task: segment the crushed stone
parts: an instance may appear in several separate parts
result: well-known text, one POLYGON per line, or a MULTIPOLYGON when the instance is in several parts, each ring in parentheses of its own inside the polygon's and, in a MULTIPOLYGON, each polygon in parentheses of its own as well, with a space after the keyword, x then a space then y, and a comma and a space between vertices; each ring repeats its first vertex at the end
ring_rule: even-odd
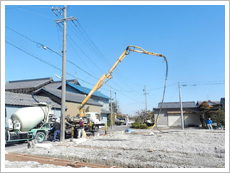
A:
POLYGON ((27 154, 38 155, 76 161, 86 162, 126 168, 225 168, 225 132, 215 130, 211 131, 202 129, 198 130, 173 131, 166 133, 160 133, 159 131, 143 130, 135 130, 135 134, 120 132, 111 133, 103 136, 90 137, 78 143, 69 141, 51 143, 52 147, 48 148, 44 147, 35 147, 31 149, 26 149, 20 152, 27 154))

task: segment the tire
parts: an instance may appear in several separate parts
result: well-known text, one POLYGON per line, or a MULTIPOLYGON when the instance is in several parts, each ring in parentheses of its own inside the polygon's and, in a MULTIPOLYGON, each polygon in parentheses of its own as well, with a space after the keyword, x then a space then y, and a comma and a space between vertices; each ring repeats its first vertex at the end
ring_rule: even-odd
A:
POLYGON ((42 132, 37 132, 36 136, 35 134, 35 139, 36 139, 38 143, 42 143, 45 139, 45 134, 42 132))

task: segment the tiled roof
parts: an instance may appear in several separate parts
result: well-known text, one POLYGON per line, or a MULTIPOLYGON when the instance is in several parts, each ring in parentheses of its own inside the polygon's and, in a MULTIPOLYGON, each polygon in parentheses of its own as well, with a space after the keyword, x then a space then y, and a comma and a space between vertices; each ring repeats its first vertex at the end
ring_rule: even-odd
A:
MULTIPOLYGON (((164 102, 162 106, 163 109, 164 108, 180 108, 180 102, 164 102)), ((183 109, 184 108, 196 108, 196 105, 194 101, 190 101, 192 102, 182 102, 183 109)), ((161 107, 161 103, 158 103, 158 108, 160 108, 161 107)))
POLYGON ((28 94, 15 93, 9 92, 5 92, 5 104, 8 105, 26 106, 32 106, 34 104, 41 102, 45 102, 52 105, 53 108, 61 108, 61 106, 57 103, 53 101, 48 97, 32 95, 28 94))
MULTIPOLYGON (((45 86, 48 87, 55 89, 61 89, 62 85, 62 81, 55 81, 47 85, 45 86)), ((65 81, 70 82, 76 85, 80 85, 77 80, 67 80, 65 81)))
MULTIPOLYGON (((68 85, 72 87, 85 94, 89 94, 91 90, 91 89, 78 85, 70 83, 71 82, 66 82, 67 84, 68 85)), ((102 98, 109 99, 109 97, 105 95, 98 91, 97 91, 95 92, 94 92, 93 96, 101 97, 102 98)))
MULTIPOLYGON (((79 94, 71 92, 66 91, 66 101, 68 101, 78 103, 82 103, 82 102, 85 98, 86 97, 82 94, 79 94)), ((46 92, 51 94, 61 99, 61 90, 55 89, 53 89, 49 87, 43 87, 43 88, 36 92, 35 94, 39 94, 41 92, 46 92)), ((87 103, 88 104, 93 105, 102 106, 101 104, 91 99, 89 99, 87 103)))
POLYGON ((24 80, 12 81, 8 81, 5 86, 5 90, 17 89, 30 88, 37 88, 41 86, 45 85, 53 81, 53 79, 51 78, 41 78, 39 79, 34 79, 24 80))

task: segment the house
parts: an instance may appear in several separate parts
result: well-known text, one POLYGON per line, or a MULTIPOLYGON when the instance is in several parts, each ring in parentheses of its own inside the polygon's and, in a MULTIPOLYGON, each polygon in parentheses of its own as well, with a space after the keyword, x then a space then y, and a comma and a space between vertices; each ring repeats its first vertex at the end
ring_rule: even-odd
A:
MULTIPOLYGON (((51 77, 49 78, 45 78, 25 80, 11 81, 7 82, 5 86, 5 91, 7 92, 18 93, 26 93, 26 94, 48 97, 53 101, 60 105, 61 101, 61 92, 62 82, 60 81, 55 82, 51 77)), ((86 94, 87 95, 90 91, 91 89, 80 86, 79 82, 76 80, 67 80, 66 83, 66 106, 67 108, 66 115, 73 116, 79 114, 79 112, 78 108, 80 104, 84 99, 86 94)), ((102 123, 107 123, 107 117, 109 114, 109 98, 98 91, 97 90, 85 105, 86 111, 97 112, 101 114, 102 119, 102 123)))
MULTIPOLYGON (((159 119, 157 123, 158 126, 173 127, 181 127, 181 119, 180 102, 165 102, 162 104, 163 103, 158 103, 158 108, 153 108, 155 121, 156 122, 158 114, 159 114, 159 119), (160 113, 161 106, 162 108, 161 112, 160 113)), ((191 101, 192 102, 182 102, 183 110, 184 127, 195 126, 201 126, 199 111, 199 110, 197 107, 195 102, 191 101)))
POLYGON ((11 116, 11 115, 19 109, 25 107, 29 107, 40 102, 44 102, 48 103, 52 105, 52 110, 54 111, 55 117, 60 117, 61 113, 61 105, 55 102, 51 99, 48 97, 34 95, 28 94, 19 93, 5 92, 5 108, 6 114, 5 112, 6 119, 5 117, 6 123, 11 116))
MULTIPOLYGON (((109 100, 110 98, 98 91, 97 91, 91 96, 90 100, 91 99, 101 104, 102 106, 100 111, 96 111, 99 112, 101 115, 101 123, 107 123, 107 120, 110 113, 109 108, 109 100)), ((91 89, 81 86, 80 85, 76 80, 67 80, 66 85, 66 91, 69 92, 80 94, 86 96, 91 90, 91 89)), ((59 90, 61 90, 62 86, 62 85, 61 81, 56 81, 51 83, 50 83, 45 87, 47 88, 59 90)), ((82 99, 81 103, 83 101, 82 99)), ((87 103, 88 105, 88 102, 87 103)))
MULTIPOLYGON (((68 116, 75 116, 79 115, 79 109, 78 109, 82 101, 84 100, 85 96, 81 94, 74 93, 66 91, 66 105, 67 109, 65 115, 68 116)), ((50 97, 51 99, 60 104, 61 104, 61 97, 62 91, 57 89, 53 89, 49 87, 42 87, 42 88, 38 90, 33 94, 36 95, 50 97)), ((101 104, 91 99, 89 99, 89 100, 85 106, 86 111, 89 112, 96 112, 101 113, 101 104)))
POLYGON ((40 78, 38 79, 22 80, 12 81, 8 81, 5 86, 5 91, 13 92, 14 93, 18 93, 31 94, 36 90, 54 81, 53 80, 52 78, 40 78))
MULTIPOLYGON (((101 123, 107 123, 107 118, 110 113, 109 108, 109 99, 111 99, 107 96, 98 91, 95 91, 93 95, 92 94, 91 99, 101 104, 102 105, 101 110, 101 119, 102 117, 101 123)), ((84 95, 88 95, 90 93, 91 89, 75 84, 67 81, 66 84, 67 82, 66 90, 70 92, 83 94, 84 95)))

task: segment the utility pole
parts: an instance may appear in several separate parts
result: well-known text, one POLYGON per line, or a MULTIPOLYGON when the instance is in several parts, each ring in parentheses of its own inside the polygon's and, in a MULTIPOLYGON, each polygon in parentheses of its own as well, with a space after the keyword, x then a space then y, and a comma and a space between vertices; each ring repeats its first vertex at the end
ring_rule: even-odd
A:
POLYGON ((179 93, 180 103, 181 117, 181 126, 182 130, 184 130, 184 126, 183 113, 182 99, 181 96, 181 85, 179 81, 179 93))
POLYGON ((64 18, 56 20, 55 21, 57 24, 61 22, 63 22, 63 49, 62 54, 63 52, 62 67, 62 84, 61 101, 61 123, 60 121, 61 126, 60 137, 60 141, 64 141, 65 139, 65 109, 66 91, 66 21, 71 20, 76 20, 76 18, 72 17, 67 18, 67 8, 65 4, 63 8, 60 8, 56 7, 55 10, 52 6, 52 10, 56 16, 58 14, 54 11, 56 11, 61 15, 63 14, 59 11, 62 10, 64 14, 64 18))
POLYGON ((110 111, 111 125, 111 130, 112 128, 112 122, 113 124, 112 115, 112 87, 110 87, 110 111))
POLYGON ((145 97, 145 111, 147 115, 147 95, 148 93, 146 91, 146 86, 144 86, 144 89, 143 89, 145 97))

